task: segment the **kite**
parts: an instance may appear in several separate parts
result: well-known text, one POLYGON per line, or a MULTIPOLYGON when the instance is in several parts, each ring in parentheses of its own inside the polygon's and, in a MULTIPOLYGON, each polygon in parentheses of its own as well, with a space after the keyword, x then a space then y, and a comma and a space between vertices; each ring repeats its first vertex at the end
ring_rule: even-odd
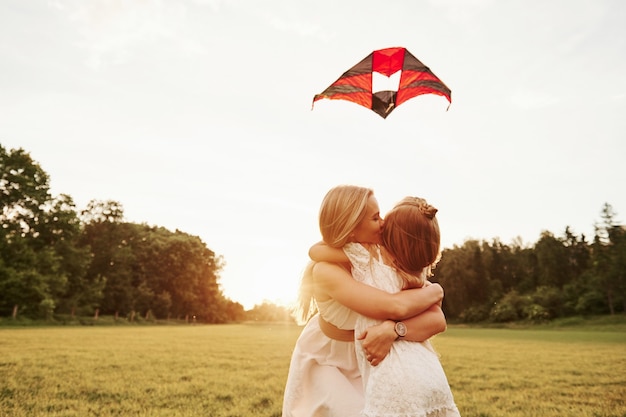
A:
POLYGON ((434 94, 446 97, 451 104, 451 90, 427 67, 406 49, 402 47, 394 47, 374 51, 360 62, 351 68, 320 94, 314 95, 313 104, 320 99, 341 99, 351 101, 372 110, 385 119, 394 109, 411 98, 424 94, 434 94), (388 77, 401 70, 398 91, 389 91, 389 90, 373 92, 372 87, 373 72, 377 72, 388 77))

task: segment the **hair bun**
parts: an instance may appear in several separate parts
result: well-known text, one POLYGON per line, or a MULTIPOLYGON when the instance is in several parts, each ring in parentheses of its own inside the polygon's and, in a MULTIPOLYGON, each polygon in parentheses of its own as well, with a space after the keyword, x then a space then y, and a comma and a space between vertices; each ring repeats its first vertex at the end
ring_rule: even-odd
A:
POLYGON ((399 206, 406 205, 410 205, 416 207, 423 214, 429 219, 433 219, 438 211, 438 209, 428 203, 425 199, 418 197, 406 197, 397 205, 399 206))
POLYGON ((424 205, 420 206, 420 211, 424 214, 430 219, 433 219, 438 211, 438 209, 427 203, 424 203, 424 205))

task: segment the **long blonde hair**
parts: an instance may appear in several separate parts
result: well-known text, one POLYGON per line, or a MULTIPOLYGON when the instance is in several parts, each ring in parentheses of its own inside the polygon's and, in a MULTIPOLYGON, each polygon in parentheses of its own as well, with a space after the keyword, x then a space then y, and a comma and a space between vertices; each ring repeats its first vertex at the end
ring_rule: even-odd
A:
MULTIPOLYGON (((365 217, 368 200, 373 193, 372 189, 351 185, 339 185, 328 191, 322 202, 319 213, 319 226, 323 241, 331 247, 342 247, 349 241, 354 230, 365 217)), ((313 296, 314 292, 312 272, 315 263, 310 261, 303 273, 295 313, 296 320, 303 324, 317 311, 313 296)))
POLYGON ((432 274, 432 270, 440 258, 440 231, 438 222, 435 216, 438 210, 429 204, 425 199, 417 197, 406 197, 397 204, 385 217, 381 240, 384 247, 394 258, 394 263, 405 283, 405 287, 420 287, 424 285, 424 281, 432 274))

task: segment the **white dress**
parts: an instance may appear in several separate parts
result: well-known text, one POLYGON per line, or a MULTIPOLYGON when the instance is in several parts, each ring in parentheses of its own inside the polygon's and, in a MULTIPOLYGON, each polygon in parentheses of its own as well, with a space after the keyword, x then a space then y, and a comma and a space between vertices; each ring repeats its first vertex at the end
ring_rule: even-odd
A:
POLYGON ((340 329, 353 330, 357 314, 331 299, 323 302, 317 302, 319 313, 312 317, 304 328, 296 343, 292 356, 284 395, 282 417, 359 417, 364 403, 361 377, 356 358, 354 341, 341 341, 331 339, 322 332, 319 324, 320 316, 340 329))
MULTIPOLYGON (((461 417, 454 401, 453 396, 438 356, 429 341, 417 342, 399 340, 393 343, 390 353, 379 365, 373 366, 367 361, 360 341, 356 341, 356 354, 363 381, 365 401, 362 417, 461 417)), ((402 288, 402 280, 395 270, 383 263, 378 252, 378 259, 371 257, 366 248, 359 244, 349 244, 344 247, 344 251, 352 263, 352 275, 357 280, 391 293, 399 292, 402 288)), ((380 323, 381 321, 359 315, 355 324, 355 334, 358 335, 369 327, 380 323)))

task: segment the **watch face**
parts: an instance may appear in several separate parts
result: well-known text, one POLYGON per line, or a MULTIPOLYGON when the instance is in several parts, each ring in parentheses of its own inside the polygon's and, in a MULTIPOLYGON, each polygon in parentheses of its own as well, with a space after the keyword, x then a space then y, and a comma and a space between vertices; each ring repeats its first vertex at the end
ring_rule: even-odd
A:
POLYGON ((407 332, 407 328, 405 324, 402 322, 397 322, 395 325, 395 330, 399 337, 403 337, 405 336, 407 332))

